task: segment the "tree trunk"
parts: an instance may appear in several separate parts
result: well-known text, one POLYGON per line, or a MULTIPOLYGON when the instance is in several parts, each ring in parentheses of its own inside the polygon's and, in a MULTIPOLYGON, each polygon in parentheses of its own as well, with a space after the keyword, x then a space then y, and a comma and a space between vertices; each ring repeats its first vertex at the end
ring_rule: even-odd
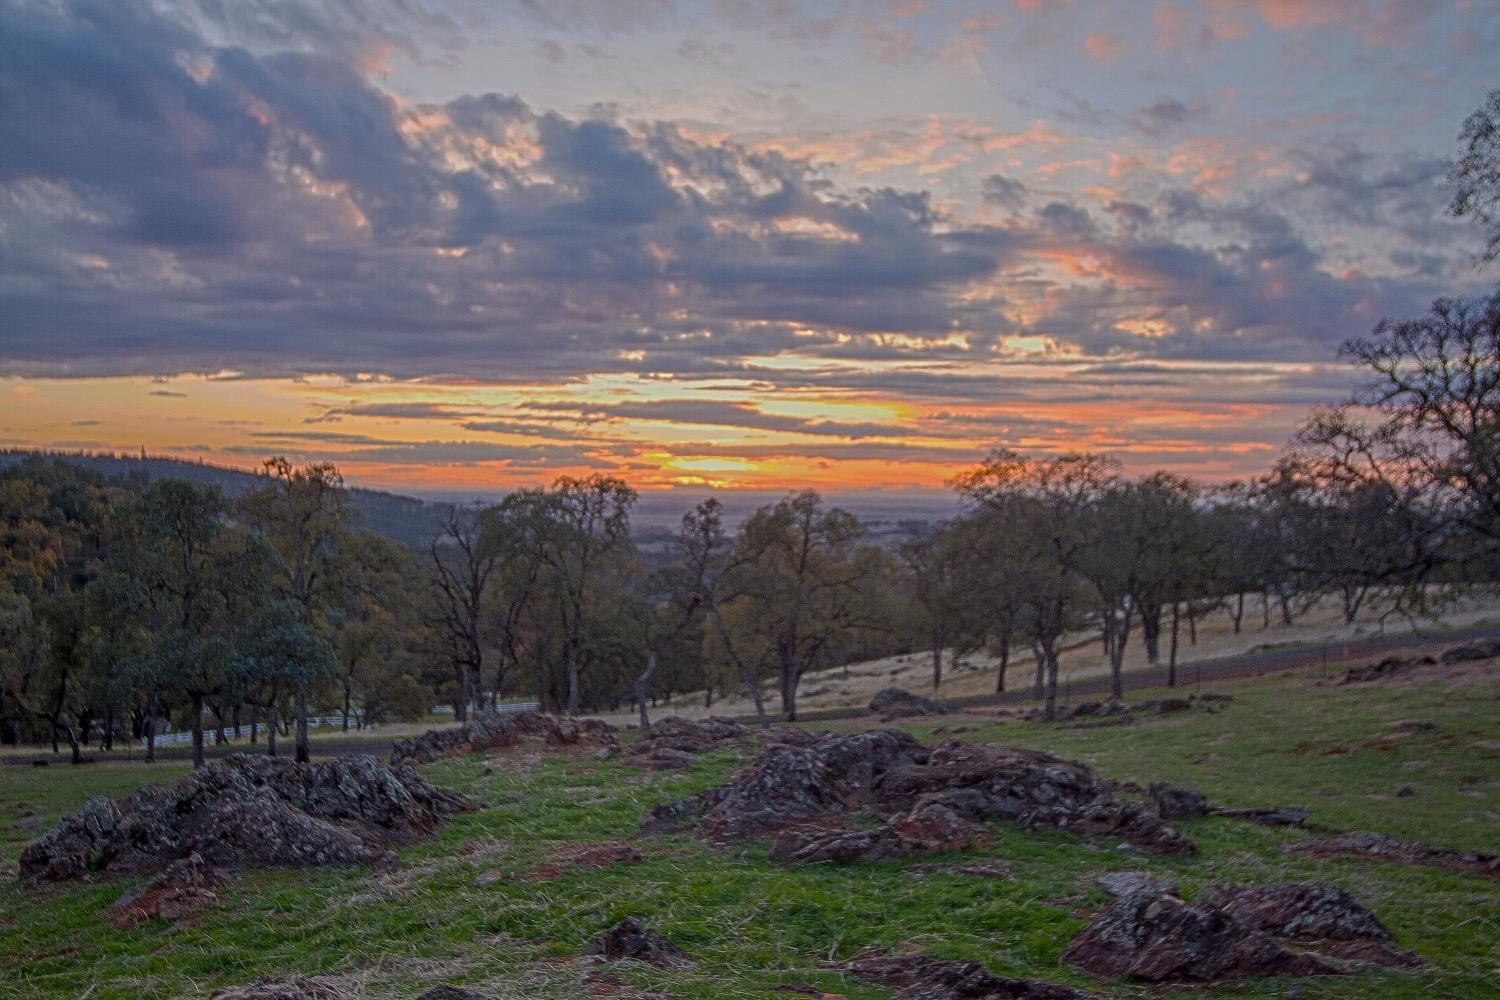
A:
POLYGON ((1262 592, 1263 620, 1263 630, 1269 629, 1271 622, 1271 595, 1269 590, 1262 592))
POLYGON ((308 732, 307 707, 305 690, 298 688, 295 707, 296 713, 296 731, 295 754, 294 758, 297 763, 310 763, 310 744, 308 732))
POLYGON ((1131 613, 1129 606, 1125 607, 1123 619, 1116 623, 1113 633, 1110 655, 1111 685, 1111 698, 1115 701, 1123 700, 1123 657, 1129 634, 1131 613))
POLYGON ((711 709, 713 704, 713 699, 714 695, 712 683, 705 681, 705 696, 704 705, 705 709, 711 709))
POLYGON ((259 712, 259 706, 252 703, 251 707, 250 722, 250 743, 252 747, 258 744, 258 734, 260 713, 259 712))
POLYGON ((195 769, 201 769, 204 765, 203 729, 202 722, 203 695, 194 693, 192 697, 192 703, 191 708, 193 765, 195 769))
POLYGON ((1170 644, 1167 685, 1174 688, 1176 684, 1176 672, 1179 643, 1180 619, 1180 601, 1174 601, 1172 609, 1170 644))
POLYGON ((344 695, 342 721, 342 732, 347 733, 349 729, 349 720, 351 704, 351 696, 349 684, 344 684, 344 695))
POLYGON ((103 749, 106 751, 111 751, 113 747, 114 725, 114 708, 112 704, 106 708, 105 719, 105 726, 103 736, 103 749))
POLYGON ((233 708, 232 717, 232 726, 234 733, 235 740, 238 741, 242 738, 241 725, 241 703, 236 702, 233 708))
POLYGON ((1160 661, 1160 636, 1163 608, 1160 603, 1141 602, 1139 607, 1143 644, 1149 663, 1154 665, 1160 661))
POLYGON ((1038 640, 1033 640, 1033 652, 1036 668, 1034 690, 1035 698, 1040 701, 1044 699, 1045 693, 1045 678, 1046 656, 1041 644, 1038 640))
POLYGON ((1236 594, 1235 609, 1232 616, 1233 626, 1233 633, 1238 636, 1241 632, 1242 621, 1244 613, 1245 601, 1245 593, 1241 591, 1236 594))
POLYGON ((1010 630, 1007 628, 1001 632, 999 652, 999 664, 996 677, 996 693, 1001 693, 1005 691, 1006 675, 1010 653, 1010 630))
POLYGON ((658 659, 657 652, 653 649, 648 651, 646 670, 637 677, 634 686, 634 695, 638 707, 641 730, 644 736, 648 736, 650 732, 650 722, 646 704, 645 688, 657 667, 658 659))
POLYGON ((1197 628, 1196 609, 1193 602, 1190 600, 1186 602, 1186 607, 1189 630, 1189 637, 1190 645, 1196 646, 1197 642, 1197 628))
POLYGON ((709 601, 709 610, 726 653, 735 667, 755 708, 758 722, 763 729, 770 729, 770 722, 765 709, 762 695, 754 673, 747 668, 733 645, 732 639, 716 602, 709 601))
POLYGON ((1045 656, 1046 668, 1046 685, 1044 707, 1044 717, 1050 721, 1056 718, 1056 703, 1058 672, 1058 658, 1054 649, 1048 648, 1045 656))
POLYGON ((155 736, 157 707, 155 690, 153 690, 148 697, 147 716, 145 722, 145 732, 147 744, 145 759, 148 763, 155 761, 155 736))
POLYGON ((942 667, 943 637, 940 631, 934 631, 931 636, 931 647, 933 678, 932 686, 935 690, 940 688, 942 678, 942 667))
POLYGON ((567 645, 565 664, 566 668, 567 694, 567 714, 571 716, 577 715, 579 708, 579 677, 578 644, 575 640, 570 639, 567 645))
POLYGON ((267 706, 267 751, 270 756, 276 756, 277 722, 274 697, 267 706))
POLYGON ((794 722, 797 718, 796 695, 797 680, 795 672, 795 665, 783 656, 780 669, 780 681, 781 697, 784 719, 788 722, 794 722))

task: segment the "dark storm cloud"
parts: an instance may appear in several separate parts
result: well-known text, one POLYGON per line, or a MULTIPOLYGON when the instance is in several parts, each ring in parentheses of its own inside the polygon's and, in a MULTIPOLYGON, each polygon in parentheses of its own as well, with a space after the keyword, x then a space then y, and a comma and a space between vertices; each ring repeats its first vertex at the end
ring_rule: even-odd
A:
MULTIPOLYGON (((0 5, 0 247, 6 255, 0 371, 33 374, 370 372, 558 382, 590 372, 633 371, 675 376, 744 374, 746 359, 798 353, 850 361, 991 359, 1006 335, 1038 335, 1096 356, 1143 355, 1182 359, 1320 357, 1383 314, 1419 311, 1445 267, 1419 198, 1434 174, 1430 161, 1379 170, 1356 150, 1307 154, 1304 179, 1286 190, 1296 209, 1362 224, 1396 226, 1409 240, 1389 261, 1414 273, 1401 280, 1342 274, 1276 209, 1177 189, 1090 209, 997 174, 984 181, 982 197, 1014 213, 1003 225, 976 225, 948 215, 925 193, 885 187, 838 188, 804 160, 691 137, 670 123, 621 123, 605 113, 581 119, 536 110, 514 95, 466 95, 440 106, 409 105, 375 85, 360 59, 401 25, 460 35, 481 10, 459 6, 437 14, 410 0, 365 0, 327 7, 266 0, 152 6, 138 1, 0 5), (1106 276, 1073 281, 1040 273, 1036 261, 1068 255, 1101 262, 1106 276), (1013 294, 1046 295, 1048 310, 1023 325, 1007 307, 1013 294), (1165 327, 1162 337, 1134 337, 1120 322, 1146 318, 1165 327)), ((661 18, 662 4, 513 4, 507 15, 608 34, 661 18)), ((946 385, 973 399, 1010 393, 989 374, 882 371, 826 377, 877 392, 946 385)), ((788 423, 766 414, 719 411, 746 426, 850 437, 889 429, 788 423)), ((1160 129, 1192 123, 1198 108, 1164 99, 1137 113, 1160 129)), ((332 409, 328 413, 415 419, 474 416, 460 411, 332 409)), ((796 384, 803 374, 754 369, 767 386, 796 384)))

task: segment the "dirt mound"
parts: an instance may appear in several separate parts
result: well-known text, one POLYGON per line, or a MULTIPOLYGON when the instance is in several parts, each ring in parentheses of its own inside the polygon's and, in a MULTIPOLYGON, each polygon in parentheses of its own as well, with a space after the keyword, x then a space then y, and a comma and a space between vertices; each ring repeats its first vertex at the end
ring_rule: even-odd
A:
POLYGON ((1384 965, 1410 965, 1416 956, 1390 947, 1391 935, 1377 919, 1339 888, 1319 882, 1204 890, 1191 904, 1146 879, 1140 890, 1123 894, 1097 916, 1064 950, 1063 961, 1088 973, 1105 978, 1128 977, 1149 982, 1180 981, 1218 981, 1274 975, 1322 975, 1343 973, 1345 967, 1328 959, 1351 960, 1384 965), (1287 948, 1290 942, 1318 953, 1287 948))
POLYGON ((891 818, 884 826, 874 829, 851 829, 822 825, 809 825, 792 827, 779 832, 772 841, 771 857, 787 863, 827 861, 842 862, 896 858, 963 850, 971 847, 977 838, 977 829, 947 807, 937 803, 923 803, 908 813, 891 818))
POLYGON ((559 717, 532 711, 502 714, 482 713, 460 726, 430 730, 418 737, 395 741, 390 759, 393 765, 426 763, 446 757, 487 750, 510 748, 526 743, 540 742, 552 747, 583 746, 617 749, 619 744, 615 728, 602 720, 559 717))
POLYGON ((353 994, 329 981, 313 978, 300 978, 293 980, 260 979, 243 986, 217 990, 211 996, 211 1000, 356 1000, 353 994))
POLYGON ((735 720, 721 717, 693 720, 676 717, 669 717, 652 724, 648 734, 628 750, 628 756, 635 758, 632 762, 657 770, 675 769, 688 766, 692 763, 694 754, 706 752, 746 735, 746 730, 735 720))
POLYGON ((433 835, 450 814, 476 808, 465 796, 430 785, 409 768, 390 769, 369 755, 299 765, 287 758, 235 753, 183 777, 174 788, 148 786, 119 801, 96 797, 21 853, 21 875, 33 879, 77 879, 93 873, 153 871, 196 853, 208 865, 304 866, 371 862, 383 853, 385 843, 415 841, 433 835))
POLYGON ((1079 989, 1036 981, 1013 979, 997 975, 977 962, 958 962, 935 959, 920 955, 897 955, 871 954, 858 957, 844 966, 845 971, 863 980, 903 988, 892 1000, 998 1000, 1003 997, 1018 1000, 1092 1000, 1096 995, 1079 989))
POLYGON ((217 895, 211 889, 224 881, 224 873, 205 864, 201 856, 195 853, 181 860, 174 862, 144 885, 127 892, 106 910, 105 914, 124 930, 153 918, 176 920, 217 901, 217 895))
POLYGON ((1438 847, 1418 842, 1406 842, 1387 835, 1364 831, 1353 831, 1288 846, 1287 850, 1324 858, 1347 856, 1369 857, 1401 864, 1428 866, 1500 878, 1500 857, 1495 854, 1438 847))
POLYGON ((869 703, 869 711, 882 715, 882 721, 890 721, 900 718, 930 715, 948 714, 950 710, 945 704, 911 693, 896 687, 888 687, 878 692, 869 703))
POLYGON ((627 917, 605 931, 591 942, 584 954, 610 960, 633 960, 665 968, 681 967, 692 963, 686 953, 661 934, 644 926, 635 918, 627 917))
POLYGON ((450 985, 443 984, 429 989, 416 998, 416 1000, 494 1000, 489 995, 478 993, 450 985))
POLYGON ((937 806, 970 823, 1001 818, 1032 827, 1056 827, 1084 834, 1116 836, 1157 854, 1191 851, 1194 845, 1153 813, 1113 797, 1107 784, 1089 767, 1029 749, 988 747, 952 741, 930 751, 901 732, 882 730, 850 735, 788 733, 760 751, 725 784, 694 797, 654 809, 643 832, 657 832, 697 821, 698 833, 712 841, 738 840, 811 824, 817 829, 783 838, 784 857, 882 857, 923 844, 952 844, 961 839, 959 828, 945 822, 942 833, 926 821, 942 815, 926 807, 937 806), (837 818, 868 806, 883 817, 896 817, 881 830, 841 831, 837 818))

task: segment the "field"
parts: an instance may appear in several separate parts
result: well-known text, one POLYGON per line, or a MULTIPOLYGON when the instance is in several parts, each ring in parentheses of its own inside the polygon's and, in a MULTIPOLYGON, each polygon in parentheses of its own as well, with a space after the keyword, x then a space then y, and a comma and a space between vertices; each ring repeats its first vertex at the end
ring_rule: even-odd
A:
MULTIPOLYGON (((1337 599, 1327 595, 1297 617, 1293 625, 1283 625, 1274 608, 1267 623, 1259 596, 1247 596, 1238 633, 1227 608, 1211 611, 1197 622, 1197 643, 1192 643, 1185 619, 1180 626, 1179 665, 1189 677, 1192 665, 1268 650, 1292 647, 1326 651, 1334 666, 1341 666, 1343 646, 1349 642, 1379 636, 1411 635, 1411 626, 1404 618, 1383 616, 1377 595, 1350 625, 1345 623, 1337 599)), ((866 706, 875 692, 892 685, 929 694, 933 667, 930 654, 914 652, 806 674, 798 698, 799 711, 806 713, 866 706)), ((947 698, 986 695, 994 691, 998 660, 982 651, 966 655, 955 665, 952 651, 946 651, 941 695, 947 698)), ((1095 630, 1067 638, 1060 659, 1060 682, 1065 685, 1106 676, 1109 668, 1095 630)), ((702 691, 678 694, 660 711, 692 718, 713 714, 746 715, 753 713, 752 702, 738 690, 720 693, 711 707, 705 707, 702 691)), ((1420 621, 1421 632, 1500 622, 1500 601, 1486 596, 1469 599, 1449 608, 1436 619, 1420 621)), ((1007 689, 1026 688, 1034 675, 1034 662, 1028 650, 1014 650, 1007 671, 1007 689)), ((1127 675, 1148 667, 1139 623, 1135 621, 1128 639, 1122 666, 1127 675)), ((635 714, 628 709, 600 716, 618 724, 631 721, 635 714)), ((1166 657, 1168 624, 1162 624, 1161 655, 1166 657)), ((777 711, 774 696, 767 701, 767 711, 777 711)))
MULTIPOLYGON (((1121 857, 1114 842, 992 825, 985 846, 962 857, 1002 860, 1016 875, 1012 882, 909 873, 910 861, 783 867, 769 860, 765 843, 717 850, 684 835, 638 838, 637 829, 649 807, 720 782, 742 758, 716 750, 684 773, 648 774, 622 760, 558 754, 473 755, 427 765, 428 778, 481 797, 490 807, 455 819, 436 841, 403 849, 401 869, 376 876, 368 868, 240 872, 212 907, 177 923, 153 920, 122 932, 98 915, 133 881, 24 888, 14 878, 21 846, 91 796, 176 778, 186 765, 104 762, 80 768, 0 766, 0 989, 3 998, 206 997, 213 989, 265 976, 328 974, 368 998, 409 998, 436 982, 463 984, 497 997, 568 997, 634 989, 692 998, 793 996, 777 988, 799 983, 849 998, 889 997, 893 991, 851 979, 835 968, 864 947, 915 947, 938 957, 981 960, 996 972, 1088 987, 1110 996, 1164 996, 1161 990, 1092 981, 1060 965, 1059 952, 1106 898, 1093 879, 1119 868, 1149 869, 1179 879, 1187 896, 1209 884, 1325 878, 1349 890, 1429 963, 1422 970, 1192 988, 1166 994, 1221 997, 1500 997, 1500 882, 1478 876, 1359 860, 1318 861, 1282 850, 1308 834, 1212 817, 1179 823, 1201 850, 1187 858, 1121 857), (697 964, 679 972, 625 965, 608 970, 629 987, 585 982, 597 967, 578 960, 589 938, 629 914, 640 917, 688 951, 697 964), (644 863, 537 879, 521 877, 560 845, 629 840, 646 854, 644 863), (489 871, 501 877, 482 887, 475 878, 489 871)), ((1500 664, 1491 661, 1463 671, 1438 670, 1400 682, 1339 686, 1307 673, 1215 684, 1235 699, 1221 712, 1188 711, 1109 729, 1002 720, 989 713, 929 719, 905 727, 923 740, 948 737, 1037 747, 1089 762, 1120 782, 1172 781, 1201 789, 1216 803, 1235 806, 1304 805, 1314 822, 1461 848, 1497 850, 1500 834, 1500 664), (1400 720, 1420 720, 1434 727, 1402 735, 1400 720)), ((835 725, 853 730, 877 725, 864 719, 835 725)))

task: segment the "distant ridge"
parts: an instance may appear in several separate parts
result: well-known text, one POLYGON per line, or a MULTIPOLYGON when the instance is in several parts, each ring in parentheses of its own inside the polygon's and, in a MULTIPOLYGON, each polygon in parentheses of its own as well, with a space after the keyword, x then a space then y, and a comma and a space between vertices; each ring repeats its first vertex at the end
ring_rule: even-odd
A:
MULTIPOLYGON (((150 480, 171 478, 218 486, 227 498, 238 497, 265 480, 263 473, 203 462, 145 454, 135 455, 107 452, 24 449, 0 449, 0 468, 9 467, 31 457, 63 461, 96 472, 109 478, 150 480)), ((451 505, 360 487, 349 487, 351 505, 361 514, 359 525, 412 548, 425 548, 443 528, 451 505)))

